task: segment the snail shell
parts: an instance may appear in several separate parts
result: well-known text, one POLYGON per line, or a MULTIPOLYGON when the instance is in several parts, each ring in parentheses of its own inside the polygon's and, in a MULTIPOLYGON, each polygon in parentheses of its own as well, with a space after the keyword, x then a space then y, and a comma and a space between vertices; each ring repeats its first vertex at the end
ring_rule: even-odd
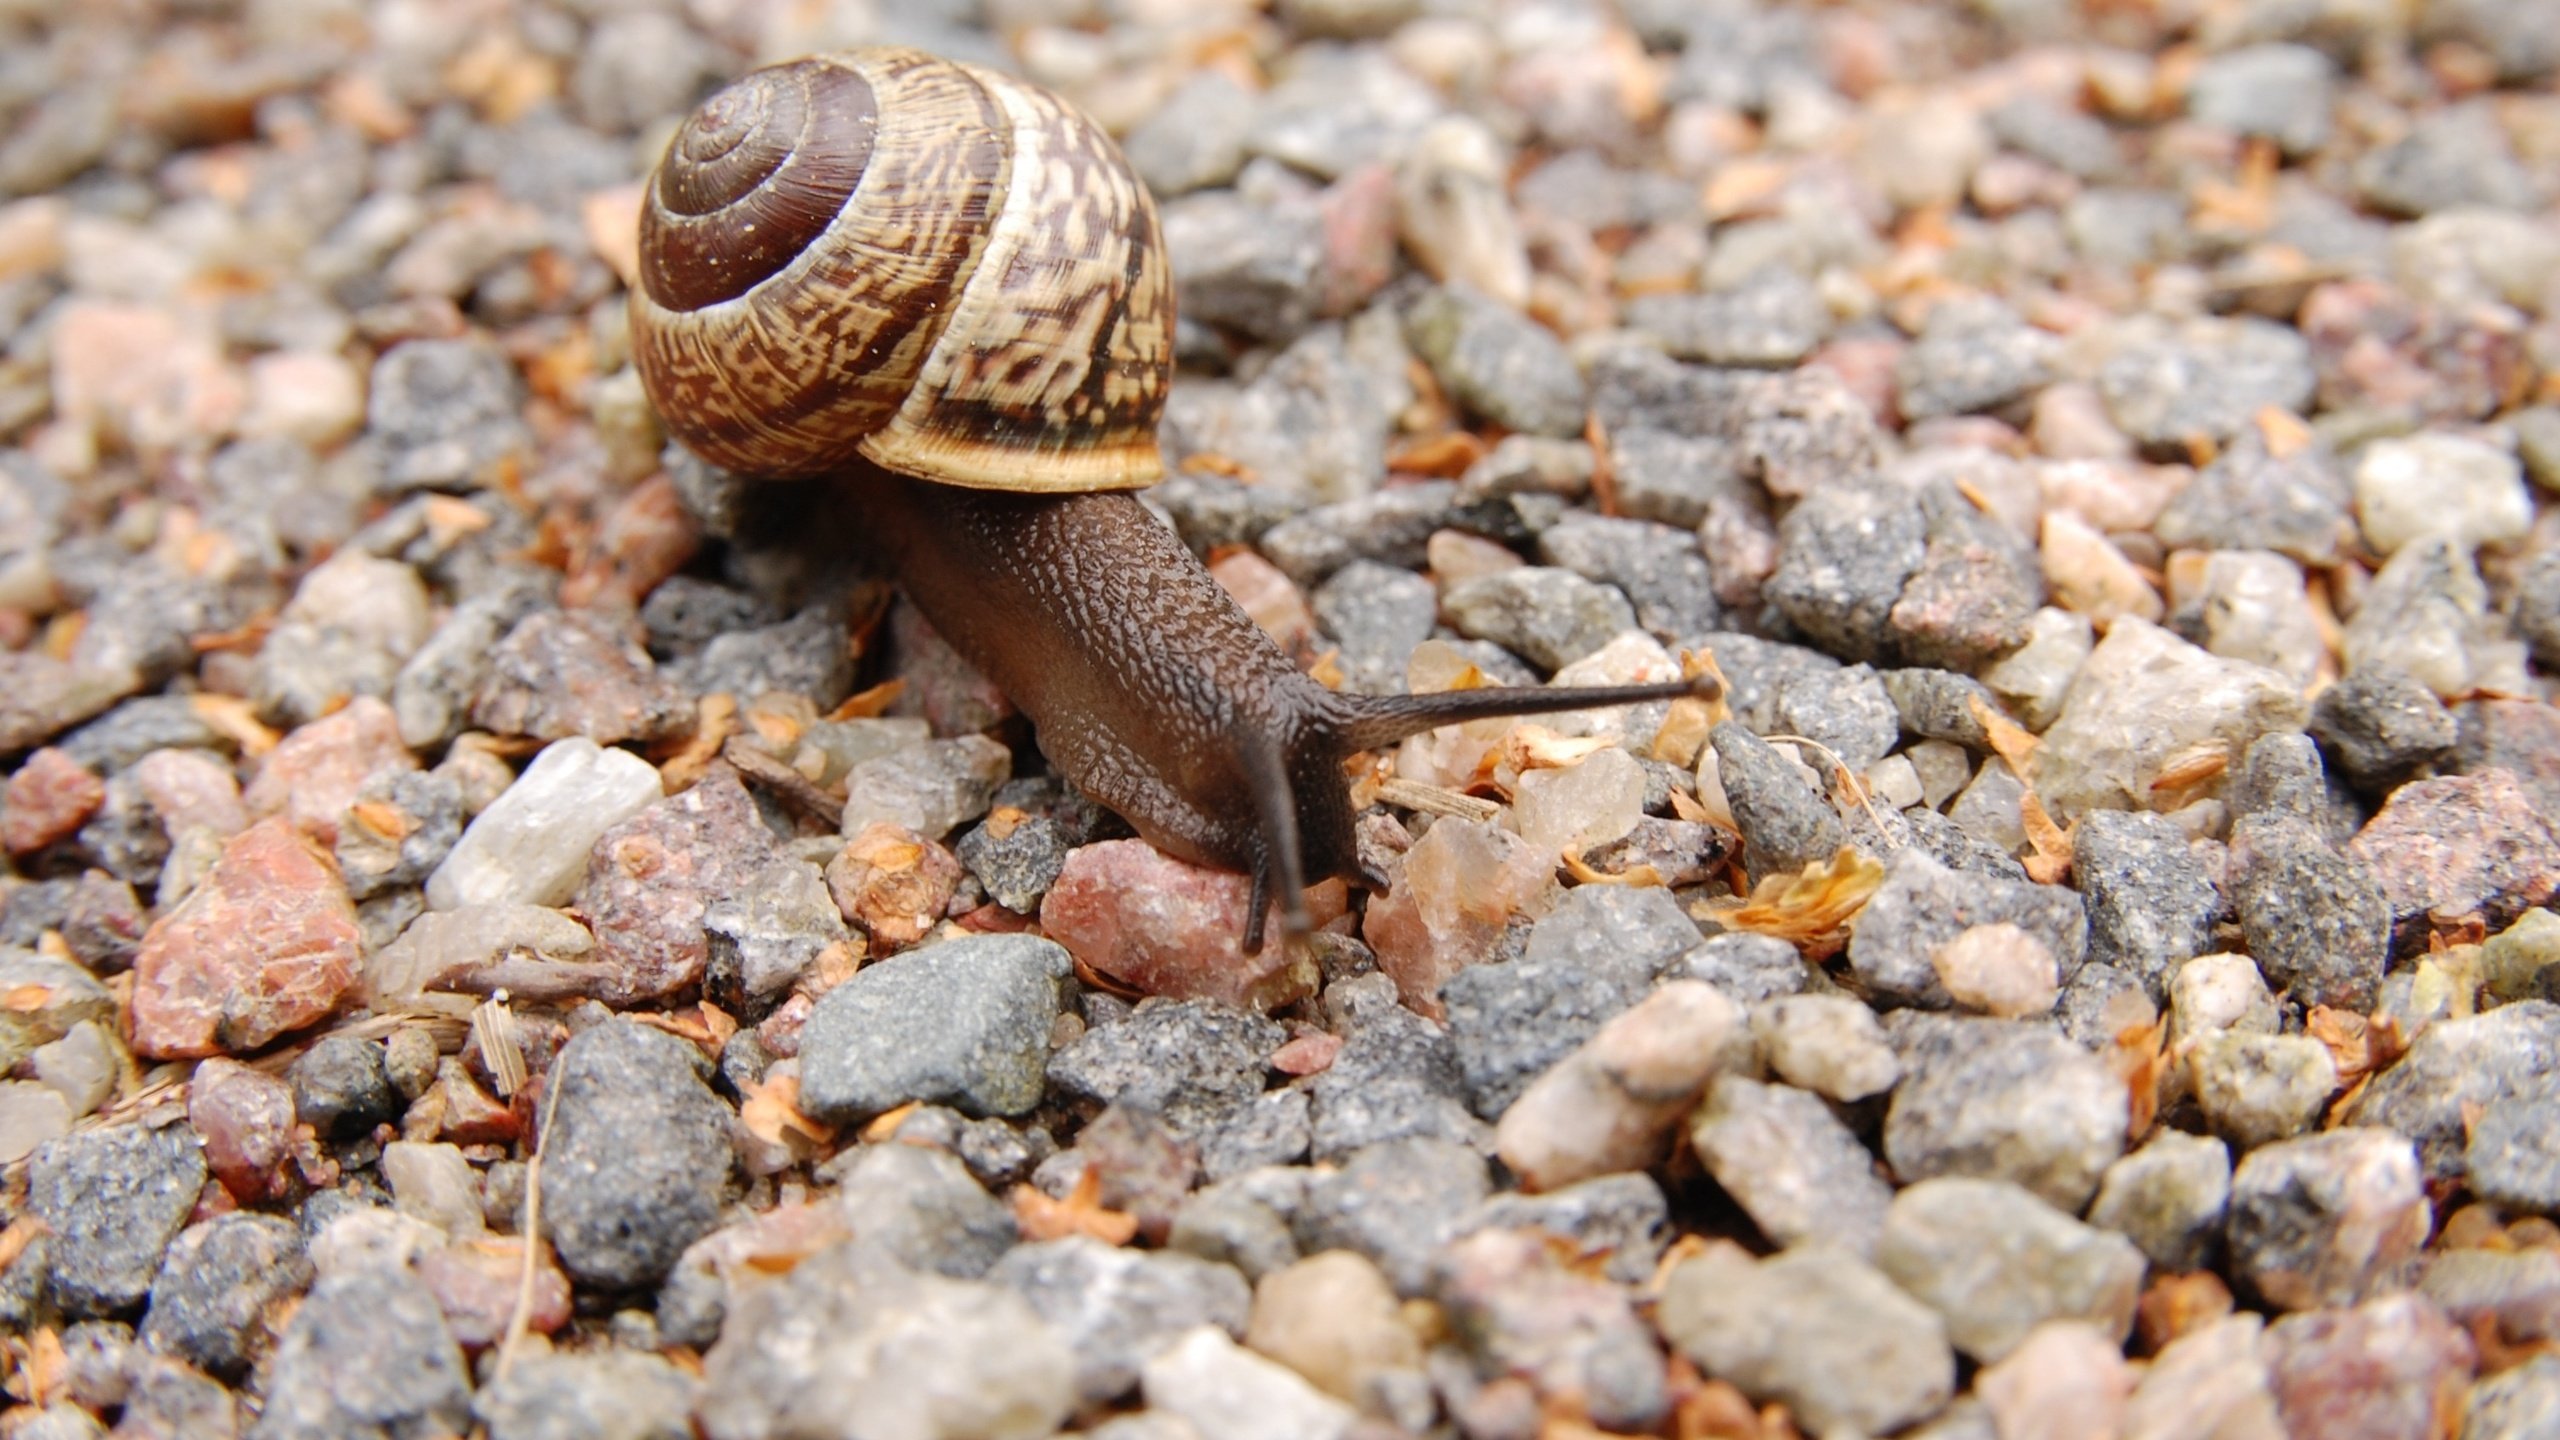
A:
POLYGON ((754 72, 705 101, 678 130, 651 183, 641 217, 641 273, 631 298, 632 341, 645 388, 678 440, 725 467, 765 476, 815 475, 863 458, 895 472, 964 486, 1038 492, 1129 489, 1161 478, 1156 432, 1170 378, 1173 295, 1153 203, 1108 135, 1050 92, 984 69, 901 48, 877 47, 812 57, 754 72))

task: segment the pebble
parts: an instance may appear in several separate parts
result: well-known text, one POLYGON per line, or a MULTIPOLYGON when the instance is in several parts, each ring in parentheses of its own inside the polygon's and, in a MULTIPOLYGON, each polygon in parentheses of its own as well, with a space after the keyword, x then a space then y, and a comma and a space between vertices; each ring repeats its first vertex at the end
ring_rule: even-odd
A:
POLYGON ((1740 1018, 1731 1003, 1712 987, 1695 981, 1669 981, 1604 1025, 1577 1049, 1535 1079, 1503 1113, 1496 1131, 1496 1154, 1529 1191, 1549 1190, 1613 1172, 1648 1169, 1660 1159, 1679 1116, 1695 1104, 1740 1018))
POLYGON ((1769 876, 1788 874, 1829 859, 1847 843, 1848 831, 1829 801, 1799 764, 1736 720, 1717 725, 1708 735, 1716 774, 1744 843, 1745 870, 1755 885, 1769 876))
POLYGON ((2507 144, 2503 129, 2484 105, 2454 105, 2417 116, 2400 137, 2367 152, 2354 169, 2356 190, 2369 205, 2390 215, 2414 217, 2473 207, 2526 211, 2536 203, 2534 182, 2507 144))
POLYGON ((511 1370, 490 1380, 473 1399, 473 1414, 487 1427, 489 1440, 689 1440, 693 1433, 688 1417, 698 1382, 667 1360, 623 1349, 525 1355, 511 1370))
POLYGON ((1953 1345, 1979 1362, 1994 1363, 2018 1348, 2038 1325, 2055 1320, 2082 1320, 2119 1344, 2130 1332, 2146 1263, 2143 1254, 2122 1235, 2083 1224, 2016 1185, 1998 1180, 1938 1178, 1918 1181, 1895 1195, 1876 1246, 1876 1264, 1896 1283, 1940 1312, 1953 1345))
POLYGON ((1125 137, 1123 147, 1133 167, 1155 195, 1167 198, 1229 183, 1242 166, 1255 117, 1254 95, 1223 71, 1209 67, 1190 76, 1147 119, 1125 137))
POLYGON ((1930 952, 1930 962, 1947 994, 1961 1008, 2006 1019, 2051 1013, 2060 989, 2054 952, 2039 939, 2007 921, 1971 926, 1930 952))
POLYGON ((2548 1214, 2560 1209, 2560 1132, 2556 1132, 2546 1105, 2529 1101, 2509 1101, 2489 1106, 2471 1130, 2464 1163, 2467 1184, 2475 1195, 2490 1203, 2532 1213, 2548 1214))
MULTIPOLYGON (((1457 1052, 1445 1029, 1395 1004, 1390 987, 1356 1014, 1331 1064, 1305 1084, 1309 1107, 1311 1157, 1318 1163, 1334 1162, 1370 1145, 1413 1136, 1431 1136, 1479 1146, 1488 1140, 1485 1125, 1468 1109, 1457 1052)), ((1335 992, 1363 982, 1338 983, 1335 992)))
POLYGON ((1402 1296, 1420 1296, 1428 1291, 1432 1258, 1492 1190, 1485 1162, 1472 1149, 1444 1139, 1418 1137, 1377 1144, 1357 1153, 1338 1170, 1318 1172, 1308 1183, 1305 1198, 1290 1222, 1302 1253, 1340 1248, 1358 1252, 1376 1264, 1402 1296))
POLYGON ((878 1114, 910 1101, 947 1104, 973 1115, 1021 1115, 1038 1105, 1063 983, 1072 968, 1068 953, 1056 943, 1030 936, 988 935, 939 942, 868 966, 823 996, 801 1033, 802 1106, 821 1120, 852 1120, 878 1114))
POLYGON ((2016 650, 1982 670, 1979 678, 2027 728, 2040 732, 2051 726, 2060 714, 2071 687, 2095 648, 2094 630, 2087 617, 2049 607, 2036 610, 2026 623, 2026 636, 2016 650))
POLYGON ((910 1271, 852 1245, 822 1250, 780 1278, 746 1293, 707 1355, 696 1418, 716 1438, 791 1433, 842 1440, 877 1434, 1043 1434, 1064 1419, 1073 1402, 1073 1359, 1067 1341, 1010 1289, 910 1271))
POLYGON ((2208 1126, 2242 1152, 2305 1132, 2318 1122, 2338 1084, 2337 1068, 2327 1046, 2307 1036, 2223 1032, 2199 1038, 2185 1058, 2193 1094, 2208 1126))
POLYGON ((2423 924, 2425 916, 2476 914, 2493 930, 2504 928, 2527 909, 2547 901, 2560 883, 2560 839, 2536 801, 2511 772, 2491 768, 2475 774, 2418 780, 2399 787, 2350 843, 2351 852, 2370 867, 2396 924, 2423 924))
POLYGON ((239 1204, 254 1205, 283 1197, 292 1182, 291 1162, 296 1108, 292 1085, 282 1079, 219 1056, 201 1061, 190 1078, 187 1099, 188 1122, 203 1142, 203 1156, 212 1174, 239 1204))
POLYGON ((581 737, 600 745, 657 740, 688 729, 694 712, 683 690, 658 672, 646 651, 626 636, 621 628, 591 612, 543 610, 523 618, 489 653, 488 671, 471 702, 469 716, 473 726, 502 735, 520 735, 553 742, 581 737))
POLYGON ((353 698, 372 699, 389 693, 404 663, 428 635, 431 607, 426 587, 411 566, 347 550, 307 573, 259 652, 254 694, 262 711, 298 725, 318 720, 353 698))
POLYGON ((461 785, 449 775, 404 769, 379 771, 356 792, 338 829, 335 857, 352 899, 363 901, 388 891, 423 884, 456 845, 464 822, 461 785))
POLYGON ((367 959, 364 982, 367 995, 376 1001, 397 1003, 422 993, 490 979, 530 993, 551 982, 579 992, 593 974, 594 935, 583 924, 559 911, 539 906, 503 902, 421 913, 394 940, 367 959))
MULTIPOLYGON (((1085 966, 1151 995, 1210 1000, 1261 1010, 1273 1009, 1312 994, 1318 978, 1311 960, 1269 941, 1252 957, 1242 951, 1253 891, 1252 877, 1175 860, 1139 839, 1084 845, 1071 852, 1038 908, 1043 930, 1085 966)), ((1333 891, 1320 891, 1310 908, 1319 924, 1339 911, 1333 891)), ((1267 917, 1266 933, 1277 935, 1278 919, 1267 917)))
POLYGON ((1729 1380, 1757 1403, 1780 1402, 1818 1432, 1889 1433, 1936 1414, 1952 1396, 1956 1361, 1941 1318, 1866 1262, 1844 1250, 1816 1245, 1757 1261, 1728 1244, 1683 1262, 1668 1276, 1654 1319, 1668 1341, 1705 1372, 1729 1380))
POLYGON ((155 1352, 172 1355, 212 1375, 236 1381, 277 1338, 270 1328, 314 1278, 300 1232, 291 1221, 268 1215, 237 1213, 208 1219, 181 1232, 171 1244, 151 1287, 149 1302, 138 1333, 142 1345, 155 1352))
POLYGON ((2299 691, 2279 674, 2256 665, 2214 656, 2137 617, 2123 617, 2089 654, 2036 753, 2037 790, 2058 824, 2092 809, 2152 809, 2152 783, 2171 760, 2198 744, 2221 743, 2237 756, 2262 733, 2300 730, 2309 710, 2299 691))
POLYGON ((1537 1077, 1598 1031, 1609 1019, 1641 1000, 1661 971, 1698 941, 1697 927, 1666 890, 1592 885, 1571 890, 1562 904, 1533 928, 1520 960, 1465 969, 1441 989, 1451 1037, 1457 1048, 1470 1104, 1479 1116, 1497 1120, 1537 1077))
POLYGON ((730 1111, 704 1085, 698 1052, 671 1035, 626 1022, 609 1022, 582 1032, 560 1051, 548 1083, 556 1086, 544 1167, 544 1231, 565 1270, 581 1283, 605 1290, 626 1290, 656 1283, 691 1244, 714 1226, 733 1162, 730 1111))
POLYGON ((2264 1146, 2245 1156, 2233 1174, 2228 1235, 2233 1271, 2245 1289, 2278 1309, 2297 1310, 2346 1305, 2409 1283, 2432 1219, 2421 1186, 2419 1162, 2409 1140, 2388 1131, 2352 1125, 2264 1146))
POLYGON ((2187 93, 2188 114, 2198 122, 2240 135, 2273 141, 2285 154, 2302 157, 2322 149, 2331 134, 2333 64, 2325 54, 2306 45, 2263 44, 2240 47, 2211 57, 2197 67, 2187 93))
POLYGON ((95 774, 59 749, 43 747, 28 756, 6 782, 5 792, 0 792, 0 846, 14 856, 26 856, 75 834, 106 799, 106 784, 95 774))
POLYGON ((2359 852, 2338 849, 2308 821, 2284 814, 2246 816, 2234 825, 2225 882, 2250 952, 2271 982, 2289 989, 2305 1003, 2361 1008, 2369 1004, 2381 980, 2390 945, 2391 906, 2376 869, 2359 852))
POLYGON ((1449 587, 1442 596, 1443 611, 1461 635, 1498 644, 1545 670, 1554 671, 1601 648, 1620 633, 1636 628, 1635 614, 1625 595, 1612 586, 1596 584, 1568 570, 1537 565, 1478 576, 1449 587))
POLYGON ((603 969, 596 993, 610 1005, 622 1006, 672 993, 700 981, 710 948, 702 917, 711 901, 737 892, 775 854, 775 842, 755 803, 731 771, 721 765, 687 790, 660 799, 598 835, 574 902, 596 937, 596 959, 603 969))
POLYGON ((1895 365, 1899 407, 1907 420, 1995 411, 2026 398, 2053 378, 2053 364, 2060 347, 2056 337, 2026 324, 2013 309, 1997 301, 1956 299, 1943 302, 1932 309, 1918 336, 1895 365))
POLYGON ((394 492, 418 488, 477 487, 495 478, 495 467, 530 447, 522 415, 521 387, 512 366, 496 348, 482 341, 422 339, 395 346, 375 362, 367 387, 367 439, 381 451, 381 487, 394 492))
POLYGON ((1047 1077, 1071 1097, 1099 1104, 1126 1103, 1151 1111, 1185 1134, 1214 1127, 1221 1117, 1261 1096, 1268 1060, 1287 1038, 1286 1030, 1259 1014, 1209 1001, 1150 998, 1117 1023, 1094 1025, 1050 1058, 1047 1077))
POLYGON ((2137 1386, 2126 1411, 2124 1440, 2171 1440, 2181 1436, 2212 1435, 2235 1440, 2281 1440, 2289 1434, 2278 1412, 2264 1342, 2264 1318, 2245 1313, 2225 1317, 2185 1333, 2166 1345, 2137 1386))
POLYGON ((2005 1360, 1978 1373, 1975 1389, 1990 1417, 1994 1434, 2045 1437, 2108 1437, 2120 1434, 2125 1408, 2136 1382, 2136 1373, 2125 1361, 2120 1343, 2086 1322, 2066 1319, 2040 1323, 2005 1360))
POLYGON ((2317 444, 2281 456, 2271 453, 2261 435, 2246 430, 2166 503, 2152 528, 2159 541, 2173 548, 2270 550, 2314 567, 2334 564, 2357 536, 2355 521, 2349 510, 2353 494, 2332 450, 2317 444))
POLYGON ((2415 1143, 2424 1173, 2434 1181, 2460 1176, 2470 1122, 2465 1113, 2483 1115, 2505 1103, 2535 1100, 2546 1092, 2560 1052, 2560 1009, 2545 1001, 2528 1000, 2469 1017, 2439 1020, 2420 1031, 2401 1060, 2374 1076, 2344 1115, 2345 1123, 2397 1132, 2415 1143))
POLYGON ((1538 553, 1547 563, 1568 569, 1595 583, 1617 587, 1632 603, 1638 624, 1659 638, 1676 642, 1719 627, 1723 618, 1712 569, 1701 553, 1696 536, 1677 527, 1633 519, 1570 514, 1538 536, 1538 553))
POLYGON ((1215 1326, 1194 1328, 1146 1364, 1142 1376, 1143 1395, 1152 1412, 1185 1421, 1194 1434, 1234 1437, 1238 1440, 1337 1440, 1351 1433, 1359 1417, 1351 1407, 1324 1393, 1290 1370, 1237 1345, 1215 1326))
POLYGON ((2117 966, 2136 977, 2155 1000, 2165 996, 2167 977, 2188 959, 2208 949, 2224 903, 2210 876, 2188 846, 2186 834, 2169 818, 2140 812, 2101 810, 2087 814, 2074 838, 2073 874, 2084 903, 2088 926, 2088 963, 2117 966))
POLYGON ((1871 1257, 1894 1192, 1877 1173, 1873 1154, 1814 1093, 1786 1085, 1764 1084, 1737 1074, 1719 1076, 1693 1119, 1689 1137, 1700 1162, 1773 1244, 1789 1249, 1806 1244, 1830 1244, 1871 1257))
POLYGON ((2077 970, 2085 955, 2087 919, 2079 897, 2060 888, 1953 871, 1915 849, 1895 856, 1883 882, 1860 916, 1847 952, 1852 970, 1876 993, 1921 1006, 1943 1006, 1953 999, 1941 977, 1936 957, 1945 947, 1981 926, 2006 923, 2045 949, 2058 982, 2077 970))
POLYGON ((1451 398, 1468 411, 1518 433, 1564 437, 1580 436, 1584 427, 1583 383, 1560 339, 1515 310, 1463 283, 1454 283, 1427 294, 1408 311, 1406 334, 1414 350, 1432 369, 1451 398))
POLYGON ((137 1053, 156 1058, 194 1057, 255 1048, 327 1015, 351 986, 362 943, 352 906, 334 867, 280 817, 255 824, 226 842, 210 872, 178 907, 153 924, 136 957, 129 1038, 137 1053))
POLYGON ((1889 1092, 1902 1076, 1902 1065, 1871 1008, 1851 996, 1832 994, 1766 996, 1751 1008, 1751 1033, 1768 1067, 1789 1084, 1839 1102, 1852 1103, 1889 1092))
POLYGON ((2481 1379, 2470 1388, 2463 1410, 2463 1434, 2466 1440, 2526 1440, 2549 1431, 2560 1416, 2560 1359, 2540 1354, 2511 1369, 2481 1379))
POLYGON ((44 1046, 59 1041, 80 1024, 115 1020, 116 1000, 112 992, 75 964, 13 949, 0 950, 0 982, 21 1000, 0 1016, 0 1057, 13 1069, 44 1046))
POLYGON ((1214 1326, 1234 1338, 1244 1337, 1253 1292, 1234 1269, 1183 1254, 1132 1251, 1080 1236, 1018 1246, 988 1273, 989 1282, 1014 1290, 1068 1341, 1075 1354, 1075 1386, 1082 1404, 1105 1404, 1135 1388, 1144 1365, 1196 1326, 1214 1326))
POLYGON ((187 1130, 127 1124, 62 1137, 38 1147, 27 1172, 26 1211, 48 1227, 43 1260, 46 1298, 71 1318, 107 1317, 130 1310, 146 1296, 170 1243, 191 1213, 207 1175, 204 1159, 187 1130))
POLYGON ((1628 327, 1655 338, 1674 357, 1707 365, 1781 370, 1805 360, 1826 340, 1834 323, 1816 288, 1792 270, 1770 265, 1731 288, 1706 294, 1670 293, 1636 296, 1626 305, 1628 327))
POLYGON ((2384 792, 2448 757, 2459 736, 2456 721, 2428 687, 2407 672, 2385 663, 2360 667, 2320 693, 2313 707, 2308 728, 2327 758, 2355 787, 2370 792, 2384 792))
POLYGON ((235 1440, 239 1432, 234 1396, 220 1384, 175 1360, 148 1356, 138 1363, 118 1426, 118 1440, 235 1440))
POLYGON ((1619 1431, 1638 1431, 1659 1421, 1670 1408, 1661 1354, 1651 1328, 1639 1318, 1627 1293, 1604 1279, 1575 1273, 1539 1232, 1489 1228, 1449 1245, 1435 1268, 1435 1292, 1479 1378, 1493 1383, 1507 1376, 1525 1378, 1541 1396, 1578 1404, 1595 1424, 1619 1431))
POLYGON ((2144 333, 2140 330, 2098 371, 2097 383, 2115 423, 2143 446, 2182 447, 2192 436, 2219 442, 2239 432, 2265 407, 2300 414, 2313 400, 2316 380, 2308 345, 2297 332, 2256 317, 2191 319, 2144 333))
POLYGON ((435 1226, 459 1242, 472 1240, 485 1232, 480 1177, 454 1144, 393 1141, 385 1146, 378 1166, 393 1192, 397 1210, 435 1226))
POLYGON ((1320 628, 1338 644, 1348 688, 1358 693, 1396 693, 1402 689, 1405 663, 1415 647, 1431 637, 1438 610, 1437 592, 1430 580, 1403 568, 1356 559, 1333 573, 1313 594, 1310 606, 1320 628))
POLYGON ((2470 554, 2451 536, 2417 538, 2394 553, 2369 585, 2345 628, 2343 651, 2349 672, 2384 664, 2404 670, 2450 701, 2481 688, 2498 688, 2515 669, 2521 657, 2514 642, 2490 616, 2488 593, 2470 554))
POLYGON ((428 880, 426 894, 433 909, 446 910, 506 903, 555 906, 567 904, 587 876, 589 854, 604 833, 662 798, 658 772, 631 752, 605 749, 588 739, 576 738, 548 744, 509 788, 472 820, 449 855, 428 880))
POLYGON ((1781 559, 1763 589, 1768 600, 1822 648, 1847 661, 1874 661, 1885 657, 1890 617, 1908 582, 1921 567, 1927 546, 1928 518, 1920 504, 1907 493, 1844 483, 1816 487, 1780 524, 1781 559))
POLYGON ((1350 1251, 1335 1250, 1299 1260, 1266 1275, 1255 1285, 1244 1341, 1251 1350, 1287 1366, 1323 1392, 1378 1418, 1396 1418, 1430 1402, 1421 1340, 1405 1322, 1395 1292, 1373 1263, 1350 1251))
POLYGON ((2176 1274, 2199 1270, 2212 1258, 2229 1204, 2232 1164, 2228 1150, 2221 1140, 2163 1128, 2141 1147, 2110 1165, 2086 1217, 2092 1224, 2121 1233, 2133 1241, 2160 1272, 2176 1274))
POLYGON ((2388 557, 2416 539, 2437 536, 2451 537, 2468 552, 2484 544, 2515 541, 2526 534, 2532 507, 2520 464, 2511 453, 2479 441, 2452 435, 2424 434, 2373 441, 2359 454, 2353 472, 2354 493, 2363 534, 2372 549, 2388 557))
POLYGON ((285 1075, 292 1087, 296 1118, 325 1138, 347 1138, 368 1134, 375 1125, 398 1118, 404 1106, 388 1075, 383 1044, 349 1034, 324 1035, 292 1062, 285 1075))
POLYGON ((738 890, 709 899, 701 918, 706 942, 705 987, 716 993, 740 998, 744 1008, 752 1012, 776 1000, 832 946, 846 944, 851 936, 818 868, 787 856, 776 856, 745 877, 738 890))
POLYGON ((2014 1181, 2057 1207, 2076 1213, 2095 1191, 2105 1170, 2124 1150, 2127 1121, 2122 1086, 2103 1061, 2039 1023, 1914 1015, 1899 1031, 1888 1025, 1902 1052, 1906 1078, 1894 1092, 1883 1131, 1883 1150, 1895 1173, 1907 1181, 1952 1175, 2014 1181))
POLYGON ((393 1269, 323 1276, 295 1311, 274 1354, 263 1413, 247 1434, 250 1440, 390 1440, 405 1436, 461 1432, 470 1424, 470 1388, 463 1358, 432 1297, 421 1283, 393 1269))
POLYGON ((2374 1299, 2351 1309, 2289 1315, 2275 1321, 2265 1333, 2270 1373, 2280 1410, 2293 1432, 2349 1440, 2452 1431, 2460 1421, 2462 1391, 2471 1376, 2475 1355, 2472 1340, 2424 1297, 2406 1293, 2374 1299))
POLYGON ((929 741, 855 764, 845 777, 846 799, 839 831, 850 839, 872 824, 886 821, 938 841, 962 824, 985 815, 998 788, 1011 776, 1011 754, 1000 744, 981 735, 965 735, 956 739, 929 741))

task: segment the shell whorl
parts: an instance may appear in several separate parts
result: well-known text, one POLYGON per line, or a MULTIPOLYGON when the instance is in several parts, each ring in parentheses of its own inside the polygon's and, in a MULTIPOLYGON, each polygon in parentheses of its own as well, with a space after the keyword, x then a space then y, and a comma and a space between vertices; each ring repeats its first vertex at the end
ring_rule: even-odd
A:
POLYGON ((752 73, 703 103, 678 131, 650 184, 642 215, 640 278, 631 295, 633 347, 645 386, 676 437, 714 462, 749 473, 805 476, 863 457, 905 475, 986 488, 1057 491, 1139 487, 1161 476, 1155 433, 1171 371, 1172 290, 1152 202, 1106 134, 1054 95, 1019 81, 910 50, 880 47, 815 57, 752 73))

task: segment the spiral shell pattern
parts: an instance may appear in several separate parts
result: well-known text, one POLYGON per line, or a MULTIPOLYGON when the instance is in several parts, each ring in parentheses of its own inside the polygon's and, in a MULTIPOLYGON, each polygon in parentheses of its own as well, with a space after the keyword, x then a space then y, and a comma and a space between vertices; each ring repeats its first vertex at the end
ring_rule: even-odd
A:
POLYGON ((1155 434, 1172 368, 1172 286, 1152 202, 1108 135, 1052 93, 998 74, 912 50, 882 47, 817 56, 751 73, 706 101, 681 126, 653 177, 640 223, 641 272, 630 301, 633 352, 649 395, 679 441, 730 469, 775 476, 819 474, 861 456, 899 473, 968 486, 1027 491, 1078 491, 1146 486, 1162 474, 1155 434))

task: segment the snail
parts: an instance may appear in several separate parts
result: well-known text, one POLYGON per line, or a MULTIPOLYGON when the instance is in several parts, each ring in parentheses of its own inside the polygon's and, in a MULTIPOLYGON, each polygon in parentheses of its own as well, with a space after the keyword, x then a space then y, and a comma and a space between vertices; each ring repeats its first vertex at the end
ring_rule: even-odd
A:
POLYGON ((1662 699, 1692 693, 1689 683, 1374 696, 1334 693, 1299 669, 1132 493, 1162 476, 1156 429, 1172 376, 1173 295, 1153 203, 1107 134, 1061 99, 1029 83, 913 50, 882 47, 811 57, 753 72, 704 101, 677 130, 647 189, 630 313, 634 363, 670 433, 703 458, 758 479, 815 479, 850 516, 855 543, 1030 720, 1050 765, 1166 854, 1253 877, 1244 950, 1258 953, 1273 900, 1290 935, 1305 932, 1307 877, 1361 878, 1344 763, 1356 754, 1450 722, 1662 699))

